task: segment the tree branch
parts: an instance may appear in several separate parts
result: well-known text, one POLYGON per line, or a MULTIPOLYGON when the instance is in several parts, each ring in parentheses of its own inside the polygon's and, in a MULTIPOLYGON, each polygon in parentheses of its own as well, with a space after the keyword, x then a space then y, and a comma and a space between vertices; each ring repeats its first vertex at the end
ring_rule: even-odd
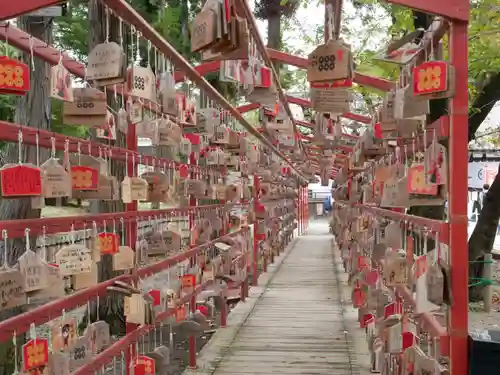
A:
POLYGON ((498 100, 500 100, 500 72, 489 77, 482 86, 482 89, 475 99, 472 108, 469 112, 469 134, 468 138, 469 142, 474 139, 476 132, 490 112, 498 100))

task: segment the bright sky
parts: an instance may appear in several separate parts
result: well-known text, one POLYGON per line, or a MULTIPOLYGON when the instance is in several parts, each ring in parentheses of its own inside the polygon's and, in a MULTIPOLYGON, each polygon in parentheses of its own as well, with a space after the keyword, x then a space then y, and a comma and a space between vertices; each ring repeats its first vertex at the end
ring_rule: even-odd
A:
MULTIPOLYGON (((305 41, 305 36, 315 39, 315 31, 319 25, 322 25, 324 21, 324 5, 323 1, 314 0, 302 0, 302 4, 307 1, 307 7, 301 5, 291 23, 292 27, 283 35, 285 43, 296 50, 302 50, 305 52, 304 57, 315 47, 305 41)), ((382 31, 375 32, 367 26, 362 24, 361 18, 353 18, 355 12, 350 0, 344 1, 343 14, 343 19, 347 18, 351 19, 350 24, 350 29, 357 31, 356 37, 348 37, 342 35, 349 44, 351 44, 354 50, 360 50, 362 42, 366 40, 366 36, 371 35, 367 43, 364 48, 376 49, 380 46, 387 35, 386 29, 390 26, 390 20, 384 12, 380 11, 374 15, 377 19, 382 31)), ((263 21, 257 20, 258 25, 265 43, 267 43, 267 22, 263 21)), ((297 119, 302 120, 303 116, 302 110, 300 106, 291 104, 291 109, 297 119)), ((250 5, 253 9, 254 1, 249 1, 250 5)))
MULTIPOLYGON (((305 42, 303 37, 304 33, 310 37, 314 37, 314 31, 316 27, 324 22, 324 8, 323 1, 315 0, 302 0, 302 2, 307 1, 308 5, 305 8, 301 5, 296 15, 296 19, 300 22, 300 26, 295 24, 291 31, 286 32, 284 36, 285 41, 294 48, 303 50, 308 52, 314 48, 305 42)), ((378 20, 381 31, 375 32, 364 25, 359 17, 353 18, 354 11, 351 0, 344 1, 343 14, 343 20, 347 18, 351 19, 350 24, 350 29, 357 31, 357 38, 350 37, 346 41, 352 45, 355 50, 361 48, 361 43, 366 37, 366 35, 370 35, 367 45, 363 47, 375 50, 383 44, 383 40, 387 37, 387 32, 382 31, 390 26, 390 20, 382 10, 373 16, 378 20)), ((481 126, 478 131, 482 132, 491 127, 500 127, 500 102, 498 102, 481 126)), ((267 43, 267 22, 257 20, 263 38, 267 43)), ((302 119, 302 111, 299 106, 291 105, 292 110, 298 119, 302 119)), ((253 1, 249 1, 252 8, 253 6, 253 1)))

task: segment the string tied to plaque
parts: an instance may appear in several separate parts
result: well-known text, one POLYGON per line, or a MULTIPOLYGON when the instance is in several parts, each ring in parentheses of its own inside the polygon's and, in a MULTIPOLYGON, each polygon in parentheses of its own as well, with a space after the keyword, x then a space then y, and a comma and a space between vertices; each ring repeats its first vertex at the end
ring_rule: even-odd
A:
POLYGON ((328 33, 328 40, 332 40, 334 38, 335 22, 333 6, 334 5, 330 3, 329 5, 328 3, 326 9, 327 13, 328 33))

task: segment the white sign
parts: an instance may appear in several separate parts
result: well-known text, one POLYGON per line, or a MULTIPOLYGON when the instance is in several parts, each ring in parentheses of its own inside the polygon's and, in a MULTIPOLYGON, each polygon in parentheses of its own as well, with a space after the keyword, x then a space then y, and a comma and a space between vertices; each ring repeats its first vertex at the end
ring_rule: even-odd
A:
POLYGON ((491 185, 497 173, 499 164, 498 162, 473 162, 468 164, 468 188, 482 189, 484 184, 488 184, 491 185))

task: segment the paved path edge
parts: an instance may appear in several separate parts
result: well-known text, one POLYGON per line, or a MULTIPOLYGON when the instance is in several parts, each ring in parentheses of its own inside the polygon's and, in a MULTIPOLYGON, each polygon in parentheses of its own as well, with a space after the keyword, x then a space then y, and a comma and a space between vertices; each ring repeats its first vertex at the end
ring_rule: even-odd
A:
POLYGON ((366 338, 365 330, 360 328, 358 318, 358 310, 352 306, 352 287, 348 285, 348 274, 344 271, 343 262, 341 258, 341 253, 334 237, 332 239, 332 254, 335 274, 340 287, 340 297, 342 301, 345 328, 346 332, 346 343, 351 350, 350 357, 352 366, 351 370, 351 374, 371 374, 370 368, 371 366, 371 358, 368 349, 368 344, 366 338))
POLYGON ((258 285, 250 288, 248 297, 245 302, 239 302, 228 316, 226 328, 220 328, 210 339, 197 356, 197 368, 193 369, 187 368, 182 375, 212 375, 234 341, 240 329, 249 317, 257 302, 266 290, 268 285, 279 270, 283 262, 296 245, 301 236, 296 236, 290 243, 285 250, 280 256, 275 258, 275 262, 268 266, 267 272, 260 275, 258 281, 258 285))

